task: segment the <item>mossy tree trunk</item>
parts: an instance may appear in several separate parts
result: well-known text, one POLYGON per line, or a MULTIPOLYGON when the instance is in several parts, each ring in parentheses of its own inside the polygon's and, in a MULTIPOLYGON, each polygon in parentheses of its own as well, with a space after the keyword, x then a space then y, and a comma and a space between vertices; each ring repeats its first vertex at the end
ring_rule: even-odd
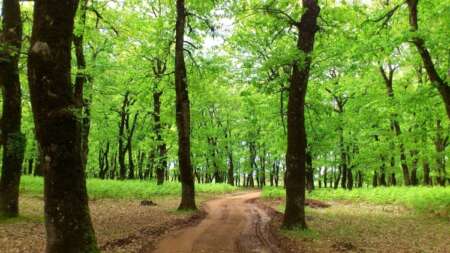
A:
POLYGON ((0 88, 2 89, 3 101, 2 117, 0 127, 0 142, 3 146, 2 170, 0 182, 0 216, 13 217, 18 216, 19 211, 18 204, 20 179, 26 141, 24 136, 21 132, 21 92, 19 76, 19 57, 22 44, 22 25, 20 9, 20 5, 18 0, 4 0, 2 8, 3 19, 2 32, 0 35, 0 48, 2 48, 0 55, 0 88))
POLYGON ((36 136, 40 146, 43 158, 45 217, 45 223, 47 238, 46 253, 60 253, 99 252, 89 212, 84 166, 82 156, 80 107, 76 100, 71 79, 71 46, 73 37, 74 19, 78 4, 78 0, 49 0, 45 1, 35 1, 33 27, 28 62, 28 71, 31 101, 35 124, 36 136))

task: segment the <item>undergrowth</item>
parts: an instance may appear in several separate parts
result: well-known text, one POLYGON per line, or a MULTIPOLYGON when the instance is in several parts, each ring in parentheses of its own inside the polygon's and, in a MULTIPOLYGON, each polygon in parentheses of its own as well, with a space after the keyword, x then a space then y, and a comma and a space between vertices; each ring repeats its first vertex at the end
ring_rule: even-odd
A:
MULTIPOLYGON (((116 180, 87 179, 87 186, 89 197, 92 199, 101 199, 105 198, 120 199, 143 199, 158 196, 179 196, 181 192, 181 185, 177 182, 166 182, 162 185, 156 185, 156 182, 152 181, 128 180, 121 181, 116 180)), ((41 177, 23 176, 22 175, 20 189, 21 194, 26 194, 34 196, 43 196, 43 180, 41 177)), ((220 194, 236 191, 239 188, 224 184, 197 184, 195 187, 197 193, 220 194)))
MULTIPOLYGON (((376 204, 390 204, 401 205, 407 208, 423 213, 438 213, 444 216, 450 214, 450 187, 426 187, 421 186, 417 187, 389 187, 367 188, 358 188, 352 190, 323 188, 315 190, 310 193, 306 193, 308 198, 327 201, 336 200, 344 200, 360 202, 366 202, 376 204)), ((285 190, 280 187, 265 187, 261 195, 265 198, 284 198, 285 194, 285 190)))

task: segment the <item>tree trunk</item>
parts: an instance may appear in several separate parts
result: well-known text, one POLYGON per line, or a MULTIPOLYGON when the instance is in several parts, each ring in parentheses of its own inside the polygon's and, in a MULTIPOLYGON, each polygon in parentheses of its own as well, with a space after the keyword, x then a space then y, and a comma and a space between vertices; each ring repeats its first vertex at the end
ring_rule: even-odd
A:
POLYGON ((3 105, 1 122, 0 127, 0 142, 3 146, 2 170, 0 182, 0 216, 13 217, 18 216, 19 210, 18 206, 19 190, 21 171, 24 156, 26 140, 21 131, 21 93, 18 64, 22 42, 22 25, 20 9, 20 5, 18 0, 3 0, 2 15, 3 13, 3 31, 0 35, 0 43, 3 48, 0 53, 0 86, 3 96, 3 105))
POLYGON ((286 205, 283 223, 284 228, 292 229, 298 227, 303 229, 307 228, 305 217, 304 205, 305 199, 305 182, 306 150, 307 146, 304 111, 308 80, 312 59, 311 54, 313 50, 315 34, 318 29, 317 23, 317 19, 320 9, 316 0, 303 0, 303 7, 305 10, 297 27, 299 32, 298 35, 297 47, 305 56, 302 62, 295 61, 293 65, 292 75, 290 79, 290 86, 288 106, 288 144, 286 156, 286 163, 287 167, 286 174, 286 205))
MULTIPOLYGON (((383 77, 387 91, 387 95, 390 99, 394 99, 393 81, 393 77, 396 69, 389 65, 389 73, 380 65, 380 72, 383 77)), ((405 185, 411 185, 411 180, 409 170, 407 163, 406 152, 403 144, 401 140, 399 145, 400 153, 400 158, 402 171, 405 185)), ((391 129, 393 130, 397 137, 401 137, 401 130, 399 122, 396 118, 397 114, 394 113, 391 118, 391 129)))
POLYGON ((390 180, 391 183, 389 183, 393 186, 396 186, 397 185, 397 181, 396 178, 395 173, 391 173, 390 180))
POLYGON ((35 1, 33 26, 28 63, 28 72, 31 102, 34 116, 36 134, 44 159, 44 179, 45 223, 47 238, 46 253, 52 253, 99 252, 89 212, 85 175, 81 151, 81 125, 77 116, 81 111, 76 103, 70 79, 71 73, 71 44, 73 36, 74 20, 78 2, 75 0, 53 1, 35 1))
POLYGON ((126 118, 127 138, 127 145, 125 149, 126 152, 128 152, 128 171, 129 171, 128 175, 128 179, 134 179, 135 175, 135 168, 133 156, 132 147, 132 142, 134 133, 136 129, 137 123, 137 121, 139 114, 137 111, 134 116, 131 128, 131 130, 129 126, 129 115, 128 113, 126 118))
POLYGON ((425 160, 423 161, 424 177, 424 185, 431 185, 430 169, 430 165, 428 161, 429 160, 425 160))
POLYGON ((167 167, 167 148, 162 136, 162 125, 160 116, 161 112, 161 99, 162 91, 153 91, 153 103, 154 109, 153 114, 155 127, 154 128, 156 136, 158 155, 156 167, 157 184, 162 185, 164 181, 164 173, 167 167))
POLYGON ((341 187, 345 189, 347 185, 347 171, 348 173, 347 155, 348 155, 346 151, 345 146, 343 130, 341 127, 339 130, 340 138, 339 136, 340 155, 341 160, 340 164, 341 172, 341 187))
POLYGON ((120 113, 119 133, 118 140, 118 151, 119 173, 119 178, 123 180, 124 179, 126 178, 126 170, 127 170, 125 162, 125 157, 127 149, 125 143, 126 138, 125 135, 126 122, 127 114, 127 109, 129 102, 129 94, 128 90, 125 94, 120 113))
POLYGON ((446 178, 445 153, 445 149, 448 144, 449 138, 448 136, 444 138, 443 136, 441 122, 442 121, 438 120, 436 122, 436 136, 435 141, 436 157, 437 175, 437 181, 441 186, 445 186, 446 184, 446 178))
POLYGON ((372 185, 374 188, 378 186, 378 173, 379 172, 375 171, 372 179, 372 185))
POLYGON ((185 0, 177 0, 176 40, 175 51, 175 75, 176 97, 176 119, 178 131, 178 146, 179 168, 181 176, 182 190, 182 197, 180 205, 178 209, 196 209, 195 198, 194 180, 190 152, 190 106, 188 92, 188 83, 184 55, 184 37, 186 21, 186 17, 185 0))
POLYGON ((28 175, 32 175, 33 174, 33 170, 34 160, 35 159, 32 158, 28 159, 28 175))
POLYGON ((357 186, 358 188, 362 188, 363 186, 363 175, 362 171, 359 170, 358 173, 358 179, 357 186))
POLYGON ((419 184, 419 180, 417 176, 417 171, 419 160, 419 156, 418 158, 419 152, 416 150, 412 150, 411 149, 410 154, 412 158, 412 162, 411 177, 411 185, 416 186, 419 184))
POLYGON ((351 170, 348 170, 347 173, 347 188, 348 190, 352 190, 354 181, 353 178, 353 174, 351 170))
POLYGON ((90 118, 90 105, 92 98, 91 92, 88 97, 84 97, 85 90, 87 90, 87 85, 93 80, 86 72, 86 62, 84 52, 84 28, 86 24, 86 20, 87 4, 88 0, 82 0, 80 8, 81 15, 80 20, 80 25, 82 26, 82 30, 80 34, 74 35, 73 42, 75 48, 75 52, 77 67, 77 73, 75 81, 75 94, 74 94, 77 104, 82 108, 81 133, 82 153, 83 165, 85 169, 87 165, 89 149, 88 140, 88 135, 89 137, 91 119, 90 118))
POLYGON ((312 161, 312 156, 310 152, 307 152, 306 157, 306 188, 310 193, 313 189, 314 191, 314 171, 312 161))
POLYGON ((227 146, 229 150, 228 151, 228 171, 227 182, 228 184, 233 186, 234 184, 234 168, 233 153, 231 149, 227 146))

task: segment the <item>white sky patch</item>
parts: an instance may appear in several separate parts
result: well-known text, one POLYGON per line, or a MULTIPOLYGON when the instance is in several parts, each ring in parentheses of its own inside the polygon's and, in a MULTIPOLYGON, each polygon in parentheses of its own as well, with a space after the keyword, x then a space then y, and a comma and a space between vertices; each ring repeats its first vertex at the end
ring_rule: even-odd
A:
POLYGON ((223 10, 217 10, 212 14, 215 15, 216 20, 214 25, 216 30, 214 34, 215 35, 209 34, 205 37, 203 47, 206 51, 222 46, 225 42, 226 38, 232 35, 234 27, 234 20, 231 18, 226 16, 223 10))

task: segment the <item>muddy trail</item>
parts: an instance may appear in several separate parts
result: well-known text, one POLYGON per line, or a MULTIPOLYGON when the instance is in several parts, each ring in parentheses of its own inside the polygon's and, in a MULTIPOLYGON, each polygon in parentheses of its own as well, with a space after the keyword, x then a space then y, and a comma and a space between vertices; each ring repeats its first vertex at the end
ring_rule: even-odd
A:
POLYGON ((261 196, 259 192, 253 192, 240 195, 227 197, 206 202, 204 208, 208 215, 198 225, 182 229, 169 234, 163 238, 155 247, 154 253, 209 253, 213 252, 240 253, 248 253, 252 252, 267 253, 276 253, 281 252, 278 248, 272 241, 270 234, 269 226, 270 218, 267 213, 253 201, 261 196))

